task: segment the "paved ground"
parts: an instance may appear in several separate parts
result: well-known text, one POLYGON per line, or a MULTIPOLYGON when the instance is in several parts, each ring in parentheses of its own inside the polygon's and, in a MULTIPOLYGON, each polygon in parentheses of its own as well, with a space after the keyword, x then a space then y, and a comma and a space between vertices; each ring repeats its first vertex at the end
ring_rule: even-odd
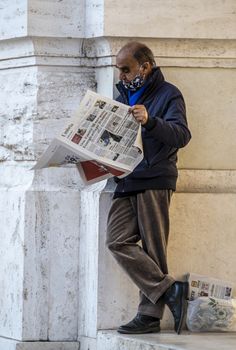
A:
POLYGON ((120 335, 115 331, 100 331, 98 338, 98 350, 218 350, 236 350, 236 333, 191 333, 186 331, 180 335, 176 335, 174 332, 164 331, 162 333, 156 334, 141 335, 135 336, 120 335))

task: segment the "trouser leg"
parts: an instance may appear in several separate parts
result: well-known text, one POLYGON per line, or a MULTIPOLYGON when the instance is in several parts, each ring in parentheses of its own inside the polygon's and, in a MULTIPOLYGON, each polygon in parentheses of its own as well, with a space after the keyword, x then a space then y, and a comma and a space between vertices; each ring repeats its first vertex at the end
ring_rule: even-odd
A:
POLYGON ((157 317, 161 317, 163 312, 163 304, 161 303, 154 307, 151 311, 149 307, 157 302, 175 280, 164 271, 167 271, 166 256, 166 247, 168 235, 164 234, 164 230, 165 226, 163 220, 159 223, 157 221, 161 219, 166 203, 156 204, 163 199, 163 195, 156 195, 162 191, 153 191, 149 190, 134 196, 115 199, 111 207, 108 217, 107 244, 113 255, 121 266, 139 288, 146 299, 141 297, 140 311, 146 314, 150 314, 157 317), (144 247, 142 248, 136 243, 141 239, 144 247), (159 230, 158 226, 162 228, 161 232, 155 233, 159 230), (143 303, 147 299, 150 303, 143 303))
MULTIPOLYGON (((172 192, 169 190, 152 190, 139 194, 137 197, 137 209, 139 226, 143 249, 156 263, 160 268, 163 274, 168 276, 167 253, 167 248, 169 233, 169 208, 172 192)), ((155 304, 150 301, 140 289, 140 298, 139 311, 140 313, 162 318, 165 304, 162 295, 155 304)), ((171 284, 175 281, 171 278, 171 284)))

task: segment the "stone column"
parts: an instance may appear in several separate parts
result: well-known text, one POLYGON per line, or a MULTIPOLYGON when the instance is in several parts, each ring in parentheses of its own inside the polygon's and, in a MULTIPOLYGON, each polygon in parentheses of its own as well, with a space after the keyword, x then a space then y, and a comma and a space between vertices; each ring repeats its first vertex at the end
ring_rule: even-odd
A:
POLYGON ((26 1, 6 0, 1 2, 0 81, 0 127, 0 218, 1 256, 0 273, 1 277, 0 290, 0 350, 27 349, 79 349, 78 337, 79 253, 79 234, 81 227, 81 192, 83 186, 74 167, 36 171, 30 170, 36 160, 56 133, 60 131, 67 119, 71 117, 86 89, 96 89, 95 69, 90 67, 90 60, 86 58, 83 49, 84 23, 84 3, 80 1, 61 1, 49 2, 32 0, 26 1))

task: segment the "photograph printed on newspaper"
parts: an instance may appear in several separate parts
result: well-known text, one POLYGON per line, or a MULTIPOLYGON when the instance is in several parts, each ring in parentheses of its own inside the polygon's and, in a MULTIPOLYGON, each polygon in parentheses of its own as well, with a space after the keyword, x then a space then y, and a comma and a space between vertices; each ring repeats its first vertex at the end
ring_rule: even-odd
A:
POLYGON ((74 116, 66 126, 62 133, 55 138, 41 157, 33 169, 40 169, 45 167, 60 166, 73 163, 77 165, 82 178, 85 183, 92 183, 114 176, 122 177, 133 171, 133 170, 143 158, 143 152, 141 134, 141 127, 129 111, 129 106, 123 104, 88 90, 79 107, 74 116))
POLYGON ((199 297, 212 297, 220 299, 227 299, 225 300, 232 298, 233 290, 233 283, 231 282, 205 276, 192 273, 189 273, 188 277, 189 287, 189 300, 194 300, 199 297))

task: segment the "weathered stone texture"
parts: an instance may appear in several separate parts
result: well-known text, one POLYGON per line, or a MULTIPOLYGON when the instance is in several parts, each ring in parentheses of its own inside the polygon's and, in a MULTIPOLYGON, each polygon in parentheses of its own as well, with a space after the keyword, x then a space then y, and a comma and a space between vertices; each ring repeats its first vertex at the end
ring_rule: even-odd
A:
MULTIPOLYGON (((73 61, 66 61, 66 66, 62 65, 59 57, 58 66, 52 66, 52 62, 44 57, 42 66, 27 67, 31 62, 32 41, 26 40, 22 53, 26 58, 21 58, 12 47, 10 49, 16 63, 24 67, 12 69, 12 62, 1 69, 0 142, 1 169, 0 188, 1 237, 3 262, 0 271, 3 282, 0 286, 2 300, 0 335, 14 339, 27 340, 76 341, 78 336, 78 272, 80 216, 80 200, 79 189, 83 187, 76 168, 48 169, 36 172, 30 171, 34 161, 45 149, 56 133, 63 129, 67 119, 72 116, 87 88, 95 89, 96 85, 94 68, 73 68, 73 61)), ((47 49, 43 47, 42 40, 37 42, 38 55, 47 56, 47 49)), ((55 52, 60 56, 59 44, 56 40, 51 55, 55 52)), ((82 57, 80 42, 78 42, 78 56, 82 57)), ((7 54, 5 45, 3 56, 7 54)), ((20 42, 14 41, 17 48, 20 42)), ((68 349, 75 346, 72 342, 68 349)), ((59 42, 66 45, 68 41, 59 42)))
POLYGON ((0 71, 1 90, 0 123, 1 132, 0 137, 0 160, 35 160, 35 151, 37 156, 44 151, 47 145, 54 135, 61 131, 66 123, 66 119, 72 116, 87 88, 95 89, 95 73, 91 70, 84 71, 66 68, 39 68, 34 67, 26 69, 27 68, 15 69, 10 72, 4 70, 0 71))
POLYGON ((0 24, 1 22, 0 31, 0 40, 5 39, 17 37, 26 36, 27 34, 27 0, 1 0, 0 9, 0 24))
POLYGON ((19 339, 21 338, 22 328, 23 307, 22 303, 23 293, 23 285, 24 267, 22 263, 24 255, 24 235, 23 231, 24 223, 24 208, 25 200, 18 191, 8 191, 6 196, 3 196, 1 190, 0 195, 0 215, 1 221, 0 236, 1 244, 0 253, 1 257, 0 272, 1 277, 0 288, 1 297, 0 302, 1 309, 0 316, 0 334, 10 338, 19 339))
POLYGON ((16 340, 12 340, 5 338, 6 339, 2 338, 1 337, 0 344, 1 349, 6 350, 79 350, 81 345, 77 342, 48 342, 44 341, 34 342, 20 342, 16 340))
POLYGON ((1 16, 1 22, 0 39, 7 39, 17 37, 22 37, 27 35, 32 36, 67 37, 84 37, 84 18, 85 16, 84 1, 66 0, 55 0, 51 1, 39 0, 1 0, 0 12, 1 16))
POLYGON ((43 152, 54 136, 63 130, 68 118, 72 118, 82 97, 88 88, 94 90, 96 86, 95 79, 95 73, 90 69, 85 70, 69 68, 65 68, 63 69, 55 67, 43 67, 39 69, 37 79, 38 77, 37 104, 37 117, 35 118, 33 135, 34 145, 34 149, 37 156, 43 152))
POLYGON ((72 0, 55 0, 53 1, 31 0, 27 2, 29 3, 28 12, 29 21, 28 22, 28 35, 36 36, 40 36, 59 37, 84 37, 84 1, 72 0))
POLYGON ((37 77, 37 71, 34 67, 27 69, 16 69, 10 72, 6 70, 0 71, 0 98, 1 102, 0 107, 0 126, 1 130, 0 143, 0 160, 15 160, 32 159, 33 154, 32 133, 32 119, 36 112, 37 77))
POLYGON ((26 195, 25 240, 25 245, 26 253, 24 259, 25 270, 24 281, 24 300, 23 304, 24 312, 24 317, 23 340, 36 340, 40 339, 49 340, 77 340, 78 290, 78 277, 79 221, 79 215, 80 197, 76 191, 70 193, 59 191, 53 192, 29 191, 26 195), (75 210, 70 209, 71 204, 75 210), (63 224, 60 222, 63 217, 63 224))
POLYGON ((98 288, 98 282, 100 277, 98 274, 98 266, 100 265, 99 250, 99 226, 98 222, 99 212, 99 200, 100 194, 106 182, 104 181, 87 188, 81 192, 80 220, 80 232, 79 261, 79 284, 82 288, 79 288, 78 332, 78 334, 87 337, 96 338, 97 331, 98 307, 98 297, 99 293, 98 288))

